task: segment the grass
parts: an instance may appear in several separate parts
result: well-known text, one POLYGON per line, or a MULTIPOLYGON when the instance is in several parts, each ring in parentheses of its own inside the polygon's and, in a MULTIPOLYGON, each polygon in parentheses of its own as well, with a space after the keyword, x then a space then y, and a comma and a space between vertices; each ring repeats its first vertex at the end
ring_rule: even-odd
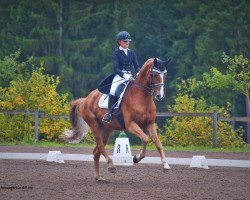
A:
MULTIPOLYGON (((245 147, 239 148, 231 148, 233 147, 227 148, 220 148, 204 147, 190 146, 186 147, 176 146, 173 147, 167 146, 163 148, 167 151, 183 151, 202 152, 235 152, 250 153, 250 146, 246 145, 245 147)), ((79 144, 70 144, 66 143, 48 142, 44 141, 34 142, 19 142, 21 143, 8 142, 0 141, 0 146, 12 146, 17 145, 30 146, 49 147, 65 147, 84 148, 92 148, 95 146, 92 144, 81 143, 79 144)), ((140 149, 143 147, 140 145, 131 145, 131 149, 140 149)), ((156 150, 155 146, 154 145, 150 145, 146 148, 149 150, 156 150)), ((114 145, 110 144, 106 147, 111 149, 114 148, 114 145)))

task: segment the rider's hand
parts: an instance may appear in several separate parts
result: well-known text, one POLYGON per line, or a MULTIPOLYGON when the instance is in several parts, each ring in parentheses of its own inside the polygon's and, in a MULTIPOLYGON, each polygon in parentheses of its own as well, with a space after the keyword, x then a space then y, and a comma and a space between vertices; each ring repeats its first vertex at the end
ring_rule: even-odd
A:
POLYGON ((124 79, 129 80, 133 80, 133 78, 131 74, 124 73, 123 76, 124 79))

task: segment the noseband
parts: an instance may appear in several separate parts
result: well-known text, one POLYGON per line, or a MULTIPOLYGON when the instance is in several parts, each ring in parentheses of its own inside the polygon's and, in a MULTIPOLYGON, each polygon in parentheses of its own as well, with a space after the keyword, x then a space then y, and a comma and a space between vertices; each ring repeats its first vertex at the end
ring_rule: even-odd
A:
POLYGON ((164 81, 163 79, 163 83, 154 83, 154 72, 164 75, 167 73, 167 70, 161 71, 155 67, 154 66, 150 69, 150 73, 151 79, 150 86, 153 90, 158 87, 160 87, 164 85, 164 81))
POLYGON ((150 70, 150 82, 149 86, 145 86, 135 81, 131 82, 140 88, 147 92, 151 95, 153 96, 155 92, 155 89, 158 87, 162 87, 164 85, 164 81, 163 79, 163 83, 155 83, 154 80, 154 73, 157 73, 165 75, 167 72, 167 70, 161 71, 157 68, 154 65, 150 70))

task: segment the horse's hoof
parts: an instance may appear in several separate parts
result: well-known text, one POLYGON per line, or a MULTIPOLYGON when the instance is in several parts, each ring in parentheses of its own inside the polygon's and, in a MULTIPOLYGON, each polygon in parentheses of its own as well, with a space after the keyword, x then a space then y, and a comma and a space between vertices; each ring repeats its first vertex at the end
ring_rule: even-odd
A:
POLYGON ((133 163, 136 163, 134 164, 139 163, 139 161, 136 154, 133 158, 133 163))
POLYGON ((116 167, 112 166, 113 167, 108 167, 108 171, 111 173, 116 173, 116 167))
POLYGON ((163 163, 163 169, 164 173, 168 173, 169 172, 171 168, 170 167, 167 163, 163 163))
POLYGON ((166 168, 163 168, 163 172, 166 173, 167 173, 171 172, 171 170, 166 168))
POLYGON ((107 183, 111 182, 107 180, 100 176, 96 176, 98 177, 95 177, 96 182, 101 183, 107 183))

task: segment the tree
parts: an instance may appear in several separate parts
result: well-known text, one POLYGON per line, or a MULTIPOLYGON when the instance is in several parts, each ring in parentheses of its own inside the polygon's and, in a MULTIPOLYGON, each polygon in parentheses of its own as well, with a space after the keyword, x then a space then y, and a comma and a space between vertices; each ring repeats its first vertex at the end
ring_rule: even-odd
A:
POLYGON ((96 88, 98 81, 111 71, 111 64, 112 44, 114 44, 112 30, 110 27, 113 23, 113 11, 114 5, 110 2, 97 4, 96 1, 72 1, 65 3, 64 22, 65 33, 64 36, 64 50, 63 54, 67 63, 73 69, 70 82, 69 82, 74 96, 85 96, 92 90, 96 88))
MULTIPOLYGON (((250 42, 249 38, 250 32, 250 18, 249 11, 250 1, 246 0, 236 1, 232 0, 226 1, 221 0, 215 1, 202 1, 198 0, 188 1, 160 0, 139 0, 135 1, 109 0, 86 0, 82 1, 76 0, 69 1, 61 0, 11 0, 7 1, 0 1, 0 59, 18 49, 22 51, 21 60, 25 60, 28 56, 33 56, 37 64, 44 63, 46 73, 60 77, 61 83, 58 87, 58 91, 70 93, 70 99, 85 96, 96 87, 98 81, 112 72, 111 55, 116 46, 115 37, 119 31, 126 30, 131 33, 133 40, 130 47, 135 50, 141 65, 150 57, 158 57, 162 59, 169 57, 173 58, 168 73, 167 95, 169 104, 174 103, 171 97, 177 92, 176 87, 179 77, 186 79, 191 78, 201 80, 204 72, 208 72, 212 64, 219 66, 221 52, 226 52, 230 57, 241 54, 249 58, 250 42)), ((212 94, 209 98, 215 98, 212 94)))
POLYGON ((17 51, 9 56, 5 56, 3 60, 0 60, 0 67, 1 65, 0 72, 0 86, 4 87, 8 87, 10 83, 12 80, 16 80, 18 77, 18 76, 26 74, 25 73, 25 71, 28 71, 30 64, 30 60, 25 61, 27 62, 21 62, 23 63, 17 62, 17 61, 20 56, 21 53, 19 49, 18 51, 17 51))
MULTIPOLYGON (((210 73, 204 73, 203 77, 205 84, 209 87, 214 89, 221 90, 229 89, 239 94, 243 94, 245 97, 245 108, 246 116, 250 118, 250 64, 247 58, 245 58, 241 55, 231 58, 224 53, 223 52, 222 59, 223 64, 227 64, 226 69, 224 72, 219 71, 217 67, 212 67, 210 73)), ((247 123, 247 143, 250 143, 250 123, 247 123)))
POLYGON ((250 16, 247 11, 250 5, 250 2, 246 0, 238 1, 202 1, 196 0, 194 1, 175 1, 173 13, 174 11, 175 30, 171 30, 175 33, 172 37, 173 45, 176 55, 178 68, 177 73, 177 77, 188 78, 192 77, 201 78, 203 73, 208 71, 212 64, 220 62, 220 55, 224 52, 231 56, 241 54, 248 57, 250 44, 248 37, 250 33, 250 16))

